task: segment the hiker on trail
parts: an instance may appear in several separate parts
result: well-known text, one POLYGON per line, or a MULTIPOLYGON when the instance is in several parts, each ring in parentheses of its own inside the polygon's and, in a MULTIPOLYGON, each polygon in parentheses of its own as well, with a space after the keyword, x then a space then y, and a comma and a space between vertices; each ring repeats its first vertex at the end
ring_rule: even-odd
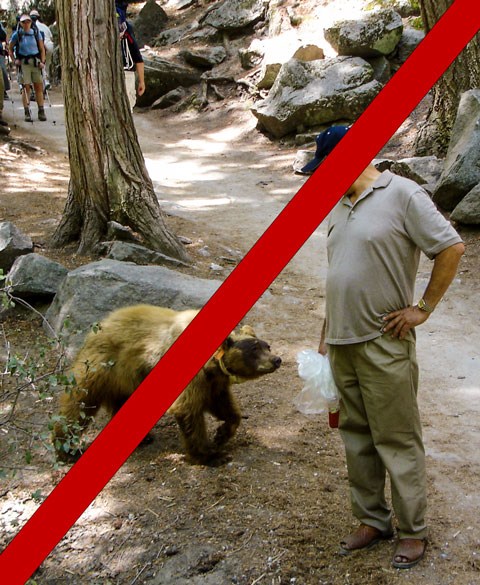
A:
POLYGON ((141 96, 145 91, 144 64, 142 56, 134 36, 132 27, 126 18, 126 8, 129 2, 116 2, 116 10, 121 46, 126 88, 131 110, 133 111, 136 102, 137 96, 141 96))
POLYGON ((7 54, 6 41, 7 43, 7 32, 4 26, 0 21, 0 63, 1 75, 3 78, 3 87, 2 94, 4 99, 8 99, 8 95, 6 92, 10 90, 10 82, 7 70, 5 61, 7 54))
POLYGON ((46 58, 45 67, 43 71, 45 78, 45 88, 46 90, 50 89, 49 72, 50 74, 50 65, 54 49, 54 45, 53 36, 51 31, 49 27, 41 21, 40 15, 38 11, 35 9, 30 11, 30 16, 33 22, 36 26, 42 35, 44 43, 45 49, 45 54, 46 58))
POLYGON ((12 34, 9 45, 9 52, 12 59, 20 70, 23 88, 22 95, 22 99, 25 112, 25 121, 32 122, 30 107, 30 91, 32 83, 34 88, 36 101, 38 106, 38 119, 41 121, 46 121, 46 116, 44 108, 44 100, 42 71, 45 66, 45 46, 41 35, 36 26, 32 26, 32 18, 27 14, 23 14, 19 20, 19 28, 12 34))
MULTIPOLYGON (((339 429, 345 448, 352 510, 360 525, 340 543, 340 554, 345 555, 365 549, 393 536, 392 512, 385 497, 386 472, 390 475, 391 499, 396 518, 398 540, 392 561, 393 567, 403 569, 412 567, 424 557, 427 529, 425 518, 427 500, 426 489, 425 454, 417 399, 418 369, 415 353, 415 329, 428 319, 453 280, 464 248, 461 238, 435 206, 426 192, 414 182, 385 170, 382 174, 370 163, 329 215, 327 240, 328 268, 326 287, 326 314, 318 352, 328 355, 341 399, 339 429), (433 263, 430 278, 421 298, 414 304, 413 297, 421 250, 433 263)), ((318 149, 312 167, 318 166, 349 129, 337 126, 329 129, 317 143, 323 150, 318 149)))
POLYGON ((4 93, 4 82, 3 77, 4 76, 0 75, 0 133, 4 134, 8 134, 9 132, 8 123, 3 120, 4 93))

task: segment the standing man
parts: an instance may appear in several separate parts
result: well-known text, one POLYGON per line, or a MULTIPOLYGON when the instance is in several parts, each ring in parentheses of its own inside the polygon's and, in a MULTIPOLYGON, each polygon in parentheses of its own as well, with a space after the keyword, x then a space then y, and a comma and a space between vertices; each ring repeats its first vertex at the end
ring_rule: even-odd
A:
POLYGON ((126 8, 129 2, 116 2, 116 8, 124 69, 126 88, 131 110, 133 111, 136 102, 137 96, 141 96, 145 91, 145 87, 144 64, 142 56, 134 36, 132 26, 126 19, 126 8))
MULTIPOLYGON (((415 329, 429 318, 454 278, 464 247, 460 237, 445 218, 440 214, 425 191, 414 182, 386 171, 381 173, 369 164, 329 215, 327 245, 329 267, 326 286, 326 315, 318 352, 328 354, 341 399, 339 428, 345 446, 352 510, 360 526, 341 542, 340 553, 344 555, 369 547, 393 536, 392 512, 387 505, 384 492, 386 472, 390 475, 392 503, 397 522, 398 540, 392 563, 395 568, 411 568, 423 558, 426 545, 427 529, 425 521, 426 499, 425 457, 417 398, 418 371, 415 353, 415 329), (434 261, 429 282, 421 298, 414 304, 413 297, 420 250, 434 261)), ((336 130, 327 136, 325 150, 316 154, 318 160, 330 153, 346 131, 336 130)))
POLYGON ((32 28, 32 18, 27 14, 23 14, 19 19, 20 27, 12 34, 9 45, 9 49, 10 57, 21 70, 23 85, 22 97, 25 114, 25 121, 32 122, 30 107, 30 93, 32 82, 34 88, 36 100, 38 107, 38 119, 41 121, 46 121, 46 116, 44 108, 44 101, 42 71, 45 66, 45 49, 43 40, 39 31, 32 28))
POLYGON ((45 68, 42 70, 45 77, 45 89, 50 90, 50 67, 52 55, 53 55, 54 47, 53 35, 49 27, 41 21, 39 12, 35 9, 30 11, 30 16, 33 22, 42 35, 45 48, 45 68))

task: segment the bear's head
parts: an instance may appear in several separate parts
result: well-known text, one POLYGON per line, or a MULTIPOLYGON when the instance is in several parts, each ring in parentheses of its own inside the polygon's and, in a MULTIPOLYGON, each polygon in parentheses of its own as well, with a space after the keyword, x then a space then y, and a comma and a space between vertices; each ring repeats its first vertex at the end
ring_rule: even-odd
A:
POLYGON ((217 361, 224 374, 229 375, 233 383, 239 383, 248 380, 254 379, 266 374, 273 372, 279 368, 281 364, 281 358, 273 354, 268 343, 258 338, 255 333, 252 327, 245 325, 238 331, 233 332, 224 342, 219 350, 214 357, 217 361))

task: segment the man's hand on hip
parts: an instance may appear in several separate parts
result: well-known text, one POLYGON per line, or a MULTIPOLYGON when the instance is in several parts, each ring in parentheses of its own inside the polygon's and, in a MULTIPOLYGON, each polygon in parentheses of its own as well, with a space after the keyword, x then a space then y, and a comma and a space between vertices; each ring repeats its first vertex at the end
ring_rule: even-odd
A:
POLYGON ((390 332, 392 337, 397 337, 401 340, 404 339, 407 334, 410 330, 423 323, 428 319, 429 313, 421 310, 416 306, 410 306, 404 309, 390 313, 384 316, 383 320, 387 322, 383 329, 384 334, 390 332))

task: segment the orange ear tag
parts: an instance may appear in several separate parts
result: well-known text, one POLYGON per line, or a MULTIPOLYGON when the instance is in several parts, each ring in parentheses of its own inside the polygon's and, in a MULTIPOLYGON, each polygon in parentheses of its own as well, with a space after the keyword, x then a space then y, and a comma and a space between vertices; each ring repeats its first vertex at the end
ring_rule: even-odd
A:
POLYGON ((224 351, 223 347, 221 347, 215 352, 214 357, 214 358, 218 360, 218 361, 221 360, 224 355, 225 351, 224 351))

